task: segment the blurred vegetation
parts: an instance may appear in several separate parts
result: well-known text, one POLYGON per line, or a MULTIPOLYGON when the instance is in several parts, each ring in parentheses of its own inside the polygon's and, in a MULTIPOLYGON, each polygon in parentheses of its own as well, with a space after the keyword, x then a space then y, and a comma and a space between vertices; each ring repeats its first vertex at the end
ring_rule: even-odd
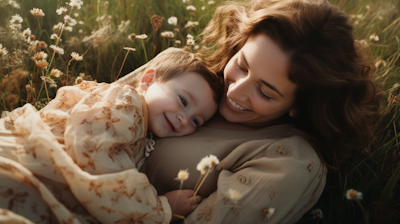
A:
MULTIPOLYGON (((63 21, 63 15, 57 15, 56 9, 64 5, 64 1, 56 0, 18 0, 14 2, 7 0, 0 0, 0 47, 6 48, 9 53, 0 57, 0 111, 9 111, 30 102, 39 109, 46 105, 49 99, 54 98, 58 88, 64 85, 72 85, 78 79, 96 80, 100 82, 111 82, 135 69, 169 46, 184 47, 187 43, 187 34, 193 35, 196 43, 190 47, 195 51, 199 35, 210 19, 214 9, 222 1, 180 0, 114 0, 110 1, 98 0, 85 0, 81 9, 71 10, 69 6, 66 14, 76 20, 77 24, 73 26, 71 32, 64 30, 58 46, 64 49, 64 54, 55 54, 49 46, 58 42, 50 37, 54 32, 53 26, 63 21), (15 13, 23 17, 21 32, 28 28, 32 29, 32 34, 48 45, 39 49, 26 41, 27 37, 19 38, 18 33, 11 30, 10 21, 15 13), (31 58, 39 50, 48 54, 47 61, 52 62, 48 70, 39 68, 31 58), (34 8, 40 8, 45 13, 44 17, 37 19, 29 11, 34 8), (155 14, 164 18, 158 29, 155 23, 152 27, 151 19, 155 14), (127 37, 133 33, 137 35, 144 34, 148 35, 147 40, 131 39, 127 37), (44 84, 40 76, 45 76, 54 80, 57 85, 44 84), (52 68, 58 69, 63 73, 59 78, 49 75, 52 68), (82 61, 71 60, 72 51, 84 56, 82 61), (161 37, 162 31, 173 31, 174 38, 161 37), (172 16, 177 17, 177 25, 168 24, 168 19, 172 16), (199 23, 191 27, 185 27, 189 21, 199 23), (195 6, 196 11, 186 10, 189 5, 195 6), (124 47, 137 49, 128 53, 124 47), (130 21, 126 26, 120 25, 124 21, 130 21)), ((368 46, 368 50, 375 62, 375 77, 384 87, 378 93, 385 99, 382 109, 382 115, 375 138, 377 144, 359 152, 341 172, 330 171, 331 185, 327 186, 320 200, 314 207, 322 212, 319 216, 308 212, 298 223, 400 223, 400 151, 399 147, 400 119, 399 81, 400 77, 399 61, 400 53, 400 6, 398 0, 373 1, 369 0, 330 0, 333 4, 337 5, 347 13, 354 28, 354 34, 358 42, 368 46), (363 193, 363 199, 358 201, 347 200, 345 194, 348 189, 355 189, 363 193)))

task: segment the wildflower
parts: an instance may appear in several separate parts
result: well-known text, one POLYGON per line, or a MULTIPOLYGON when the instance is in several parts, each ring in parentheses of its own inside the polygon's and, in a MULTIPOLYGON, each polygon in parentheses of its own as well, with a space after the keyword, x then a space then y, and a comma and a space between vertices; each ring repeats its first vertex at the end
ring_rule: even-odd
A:
POLYGON ((140 34, 142 35, 136 35, 137 40, 138 39, 145 40, 149 37, 145 34, 140 34))
POLYGON ((80 33, 83 33, 83 30, 81 29, 80 28, 78 32, 80 33))
POLYGON ((30 13, 35 17, 39 19, 40 18, 46 15, 44 13, 42 10, 43 9, 36 8, 32 8, 34 9, 30 10, 30 13))
POLYGON ((136 51, 136 49, 134 48, 126 47, 122 48, 129 51, 136 51))
POLYGON ((130 22, 130 20, 126 20, 128 21, 121 21, 121 23, 122 24, 118 25, 118 31, 122 33, 125 33, 127 30, 129 26, 130 22))
POLYGON ((166 38, 174 38, 174 33, 171 31, 164 31, 162 32, 161 33, 161 37, 166 38))
POLYGON ((50 37, 50 39, 58 40, 57 39, 59 38, 57 34, 53 33, 50 37))
POLYGON ((185 8, 189 11, 196 11, 196 8, 192 5, 190 5, 185 8))
POLYGON ((43 49, 47 48, 47 44, 43 41, 38 41, 37 44, 37 48, 40 49, 45 48, 43 49))
POLYGON ((367 5, 364 7, 368 10, 371 8, 369 7, 371 6, 367 5))
POLYGON ((193 21, 188 21, 186 25, 185 24, 185 28, 190 27, 194 27, 199 24, 197 21, 191 22, 193 21))
POLYGON ((10 22, 12 24, 17 24, 17 23, 19 24, 23 22, 23 21, 22 17, 18 14, 16 14, 12 16, 10 22))
POLYGON ((181 41, 179 40, 175 40, 175 44, 181 44, 181 41))
POLYGON ((192 39, 187 39, 187 45, 194 45, 195 43, 196 42, 192 39))
POLYGON ((190 34, 188 34, 187 37, 189 39, 193 39, 194 37, 190 34))
POLYGON ((174 28, 174 31, 175 33, 179 33, 179 29, 178 28, 174 28))
POLYGON ((314 218, 318 218, 319 219, 323 218, 323 214, 321 209, 315 209, 311 211, 311 215, 312 214, 314 218))
POLYGON ((381 59, 379 60, 375 63, 375 66, 377 69, 382 66, 385 67, 386 67, 387 64, 386 61, 385 61, 381 59))
POLYGON ((269 220, 274 213, 275 209, 276 208, 270 208, 268 209, 264 209, 262 210, 265 215, 264 219, 269 220))
POLYGON ((1 58, 6 55, 8 54, 8 52, 6 48, 4 47, 3 49, 2 44, 0 44, 0 58, 1 58))
POLYGON ((65 14, 67 12, 67 8, 63 6, 60 7, 60 8, 56 10, 56 12, 58 15, 65 14))
POLYGON ((187 172, 187 168, 186 170, 180 170, 178 173, 177 177, 175 179, 177 180, 184 181, 188 179, 189 175, 188 170, 187 172))
POLYGON ((84 21, 78 21, 78 24, 83 25, 84 23, 84 21))
POLYGON ((173 16, 171 16, 168 20, 168 24, 175 26, 177 25, 177 17, 173 16))
POLYGON ((361 14, 359 14, 355 17, 359 18, 359 19, 363 17, 363 15, 361 14))
POLYGON ((74 60, 79 61, 83 60, 83 56, 80 56, 77 52, 73 52, 72 51, 71 56, 74 60))
POLYGON ((24 30, 23 33, 24 36, 30 36, 31 34, 31 30, 32 29, 28 28, 24 30))
POLYGON ((200 49, 199 48, 199 45, 195 45, 194 48, 196 50, 200 49))
POLYGON ((39 61, 47 58, 48 55, 46 55, 48 54, 42 51, 39 52, 37 52, 32 58, 33 61, 39 61))
POLYGON ((211 167, 211 162, 207 156, 203 158, 202 158, 200 162, 198 164, 196 168, 198 170, 203 174, 205 174, 212 166, 211 167))
POLYGON ((68 26, 63 29, 69 32, 72 32, 73 30, 74 29, 70 26, 68 26))
POLYGON ((348 191, 347 189, 346 195, 345 195, 348 200, 361 200, 363 196, 362 193, 357 191, 353 189, 349 189, 348 191))
POLYGON ((79 75, 81 78, 85 78, 85 73, 79 73, 79 75))
POLYGON ((92 31, 92 34, 88 37, 84 37, 84 40, 83 38, 82 42, 86 42, 90 40, 93 40, 93 46, 96 47, 97 47, 110 41, 115 31, 113 27, 109 24, 104 26, 98 30, 94 31, 92 31))
POLYGON ((203 6, 202 5, 201 10, 205 10, 206 8, 207 7, 203 6))
POLYGON ((57 84, 56 83, 52 83, 48 86, 51 88, 57 88, 57 84))
POLYGON ((375 33, 371 35, 370 34, 369 39, 372 41, 379 41, 379 37, 376 35, 375 34, 375 33))
POLYGON ((53 26, 53 29, 55 33, 59 33, 61 30, 64 24, 60 22, 59 23, 53 26))
POLYGON ((83 78, 81 77, 77 77, 75 80, 75 84, 80 84, 83 80, 83 78))
POLYGON ((242 196, 237 190, 230 189, 228 190, 228 194, 229 198, 234 202, 235 205, 242 197, 242 196))
POLYGON ((208 5, 215 4, 215 1, 208 1, 208 5))
POLYGON ((52 79, 51 78, 44 76, 39 77, 44 81, 48 82, 47 83, 53 84, 57 83, 52 79))
POLYGON ((30 84, 28 84, 24 87, 26 87, 26 91, 29 92, 30 92, 30 91, 32 88, 30 84))
POLYGON ((55 45, 50 45, 50 49, 51 48, 57 53, 63 55, 64 53, 64 49, 62 49, 62 48, 55 45))
POLYGON ((80 9, 82 4, 83 4, 82 0, 71 0, 69 4, 73 9, 80 9))
POLYGON ((214 155, 211 154, 208 156, 210 161, 211 161, 211 165, 214 166, 218 165, 219 163, 219 159, 214 155))
POLYGON ((72 14, 75 16, 73 17, 78 17, 80 15, 77 13, 72 14))
POLYGON ((182 0, 183 4, 184 3, 188 2, 188 0, 182 0))
POLYGON ((154 32, 155 34, 162 25, 164 18, 158 15, 153 15, 150 20, 153 28, 154 30, 154 32))
POLYGON ((17 31, 21 29, 22 29, 22 25, 20 24, 11 24, 10 27, 13 31, 17 31))
POLYGON ((50 73, 50 76, 57 77, 57 78, 61 76, 62 72, 60 70, 56 69, 53 68, 50 73))
POLYGON ((132 42, 135 38, 136 40, 136 35, 137 34, 133 33, 129 35, 128 34, 128 39, 132 40, 132 42))
POLYGON ((76 20, 72 18, 68 15, 65 15, 64 18, 64 23, 68 23, 68 25, 73 26, 75 26, 77 24, 76 20))
POLYGON ((36 66, 38 66, 39 68, 43 68, 42 69, 47 67, 49 63, 44 59, 36 61, 35 60, 36 66))

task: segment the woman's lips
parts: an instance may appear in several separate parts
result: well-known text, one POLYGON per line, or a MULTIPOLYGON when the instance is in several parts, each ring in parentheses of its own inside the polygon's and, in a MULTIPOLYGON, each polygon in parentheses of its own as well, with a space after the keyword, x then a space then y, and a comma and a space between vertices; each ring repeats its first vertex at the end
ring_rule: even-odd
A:
POLYGON ((245 110, 241 110, 235 107, 229 102, 229 99, 226 95, 225 99, 226 98, 225 102, 227 106, 231 111, 239 113, 245 113, 251 111, 246 109, 245 110))
POLYGON ((164 115, 167 125, 171 132, 174 131, 175 131, 175 129, 171 122, 169 121, 165 114, 164 115))

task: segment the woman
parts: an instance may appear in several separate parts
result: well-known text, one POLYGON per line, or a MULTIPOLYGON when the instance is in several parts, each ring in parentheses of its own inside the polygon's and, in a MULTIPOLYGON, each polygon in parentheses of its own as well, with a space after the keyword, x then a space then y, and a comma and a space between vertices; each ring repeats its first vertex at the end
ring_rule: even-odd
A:
MULTIPOLYGON (((324 0, 255 0, 244 3, 229 2, 219 7, 203 33, 203 49, 201 53, 215 73, 224 76, 225 92, 217 116, 191 136, 158 140, 154 151, 142 168, 160 195, 179 188, 179 182, 173 180, 179 169, 188 169, 190 176, 182 188, 193 189, 200 174, 196 169, 196 165, 205 155, 214 154, 222 161, 205 181, 199 192, 204 199, 196 209, 186 219, 186 223, 260 223, 266 221, 273 223, 294 223, 317 202, 325 186, 327 167, 337 169, 356 151, 366 145, 376 119, 378 103, 369 65, 360 53, 361 47, 355 43, 347 15, 324 0), (228 192, 239 192, 232 198, 228 192)), ((130 83, 137 72, 145 68, 145 66, 117 81, 121 83, 130 83)))

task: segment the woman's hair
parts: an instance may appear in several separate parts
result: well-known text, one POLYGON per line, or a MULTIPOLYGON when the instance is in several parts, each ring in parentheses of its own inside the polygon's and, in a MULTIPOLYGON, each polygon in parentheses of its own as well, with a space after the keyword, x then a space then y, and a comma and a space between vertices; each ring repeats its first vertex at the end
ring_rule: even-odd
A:
MULTIPOLYGON (((199 74, 206 80, 213 92, 214 101, 219 104, 222 97, 223 91, 223 79, 219 76, 209 70, 206 65, 201 58, 197 55, 181 49, 170 48, 161 53, 148 63, 146 69, 152 68, 156 70, 156 78, 159 83, 164 83, 176 76, 185 72, 195 72, 199 74)), ((135 80, 131 82, 131 85, 138 87, 143 74, 143 73, 135 76, 135 80)))
POLYGON ((323 161, 333 169, 333 161, 340 163, 344 162, 357 150, 367 147, 377 118, 379 114, 379 100, 376 94, 378 87, 373 80, 371 62, 363 56, 362 46, 356 43, 352 34, 352 27, 348 22, 348 16, 337 7, 324 0, 255 0, 242 3, 236 2, 228 2, 217 8, 213 18, 202 34, 203 40, 202 56, 206 58, 210 69, 217 74, 222 74, 224 68, 228 62, 245 43, 250 36, 257 33, 266 33, 290 58, 289 79, 298 85, 295 104, 299 112, 299 117, 291 119, 295 125, 312 136, 310 140, 323 161))

